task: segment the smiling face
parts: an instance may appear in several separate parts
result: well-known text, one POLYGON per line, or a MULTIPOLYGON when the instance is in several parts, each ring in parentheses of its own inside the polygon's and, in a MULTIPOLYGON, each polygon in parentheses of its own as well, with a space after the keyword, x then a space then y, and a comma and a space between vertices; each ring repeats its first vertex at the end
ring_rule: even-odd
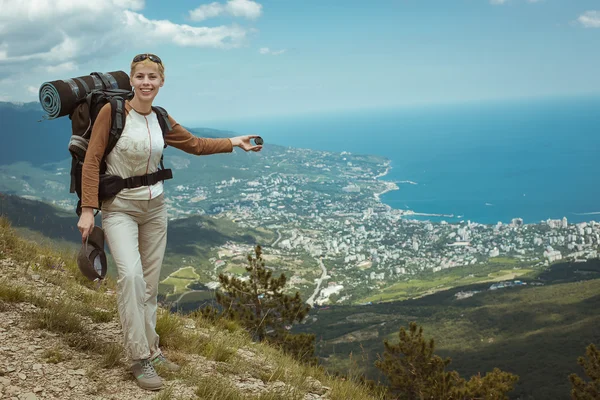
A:
POLYGON ((144 60, 144 61, 136 63, 132 67, 130 83, 135 92, 135 95, 141 103, 152 103, 160 88, 164 83, 164 73, 160 69, 158 64, 148 60, 144 60))

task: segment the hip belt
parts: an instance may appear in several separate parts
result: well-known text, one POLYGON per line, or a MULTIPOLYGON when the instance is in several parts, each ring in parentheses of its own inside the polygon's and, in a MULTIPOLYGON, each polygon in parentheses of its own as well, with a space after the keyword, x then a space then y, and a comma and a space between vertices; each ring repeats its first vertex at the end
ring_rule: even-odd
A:
POLYGON ((145 186, 150 186, 162 181, 170 179, 173 177, 171 169, 161 169, 153 173, 145 175, 126 178, 122 178, 116 175, 102 174, 100 175, 98 199, 101 201, 106 200, 115 196, 123 189, 130 189, 145 186))

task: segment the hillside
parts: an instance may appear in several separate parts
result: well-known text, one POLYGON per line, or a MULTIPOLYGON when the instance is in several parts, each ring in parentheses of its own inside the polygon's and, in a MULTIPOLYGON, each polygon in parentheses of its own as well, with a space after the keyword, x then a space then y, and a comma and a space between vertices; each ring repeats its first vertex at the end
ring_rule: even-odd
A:
POLYGON ((44 113, 39 103, 28 103, 19 106, 12 103, 0 102, 0 120, 2 124, 0 128, 0 138, 3 144, 0 148, 0 166, 17 162, 28 162, 38 166, 70 157, 67 149, 71 130, 71 122, 68 117, 54 120, 43 120, 44 113))
POLYGON ((196 315, 184 317, 160 310, 157 327, 165 353, 184 367, 178 374, 161 373, 166 380, 165 389, 155 395, 138 388, 128 372, 121 345, 121 333, 116 311, 115 282, 110 278, 97 288, 85 280, 77 269, 73 253, 60 253, 19 237, 4 218, 0 222, 0 350, 0 397, 35 399, 174 399, 251 400, 304 399, 374 399, 361 385, 333 378, 320 369, 301 365, 273 348, 251 342, 247 334, 232 323, 213 324, 196 315))
MULTIPOLYGON (((184 263, 195 266, 202 277, 207 278, 202 271, 202 265, 208 266, 208 259, 217 255, 214 248, 229 243, 245 244, 249 246, 262 243, 270 243, 276 237, 270 230, 242 227, 229 220, 197 215, 171 221, 168 228, 169 240, 167 246, 167 253, 160 279, 164 279, 184 263)), ((0 215, 5 216, 15 228, 24 229, 32 236, 34 232, 54 241, 63 241, 67 247, 77 246, 81 239, 80 234, 76 227, 78 218, 76 214, 43 202, 0 193, 0 215)), ((96 224, 101 225, 100 216, 96 216, 96 224)), ((109 273, 114 274, 112 268, 109 273)))
POLYGON ((397 341, 397 331, 413 320, 423 327, 425 335, 435 339, 437 353, 452 358, 451 368, 466 376, 491 370, 495 367, 519 375, 520 379, 510 397, 514 399, 569 399, 570 384, 567 377, 572 372, 583 373, 577 364, 577 358, 585 353, 585 347, 591 343, 600 343, 600 317, 597 311, 600 305, 600 260, 592 260, 585 263, 559 263, 527 280, 529 285, 489 291, 490 283, 455 288, 414 300, 376 304, 359 307, 327 307, 315 310, 309 322, 297 329, 317 334, 318 352, 329 368, 343 370, 347 369, 349 354, 370 359, 362 363, 364 372, 372 378, 380 377, 372 364, 383 351, 383 339, 397 341), (455 294, 469 291, 482 291, 469 298, 458 300, 455 294), (544 286, 531 286, 533 282, 544 286))
MULTIPOLYGON (((228 219, 220 219, 208 216, 193 216, 174 220, 169 223, 167 249, 161 272, 160 296, 165 305, 178 299, 177 306, 181 309, 189 310, 197 307, 201 300, 214 298, 214 292, 209 290, 192 291, 186 287, 196 281, 207 282, 216 279, 211 258, 216 258, 219 253, 217 249, 223 246, 234 244, 250 248, 257 244, 268 244, 274 240, 275 235, 270 230, 242 227, 228 219), (176 280, 177 272, 182 268, 193 268, 194 281, 186 280, 183 286, 176 280), (181 294, 189 290, 189 295, 180 299, 181 294)), ((77 251, 81 237, 76 227, 78 217, 73 213, 43 202, 0 193, 0 216, 7 218, 19 234, 37 242, 72 251, 77 251)), ((110 252, 107 247, 109 270, 109 275, 115 277, 116 273, 110 252)), ((101 225, 100 216, 96 216, 96 224, 101 225)))

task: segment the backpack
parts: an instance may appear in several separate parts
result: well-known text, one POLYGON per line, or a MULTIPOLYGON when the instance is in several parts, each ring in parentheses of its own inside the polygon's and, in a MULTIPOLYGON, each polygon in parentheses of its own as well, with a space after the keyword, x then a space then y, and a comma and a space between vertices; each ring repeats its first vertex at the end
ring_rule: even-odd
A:
MULTIPOLYGON (((120 177, 106 174, 106 158, 115 146, 124 129, 126 120, 125 107, 125 101, 133 98, 133 91, 121 89, 97 89, 90 92, 78 102, 69 116, 72 122, 72 134, 68 148, 72 156, 70 192, 77 193, 78 199, 76 210, 77 215, 81 215, 82 182, 82 170, 85 157, 91 136, 93 126, 100 110, 105 104, 110 103, 111 107, 111 124, 108 142, 100 166, 99 194, 98 199, 101 207, 101 202, 115 196, 122 188, 132 188, 152 185, 160 181, 172 178, 172 170, 164 168, 162 156, 160 163, 160 169, 155 173, 124 179, 120 177)), ((166 110, 161 107, 153 106, 152 110, 156 113, 163 137, 172 129, 166 110)))

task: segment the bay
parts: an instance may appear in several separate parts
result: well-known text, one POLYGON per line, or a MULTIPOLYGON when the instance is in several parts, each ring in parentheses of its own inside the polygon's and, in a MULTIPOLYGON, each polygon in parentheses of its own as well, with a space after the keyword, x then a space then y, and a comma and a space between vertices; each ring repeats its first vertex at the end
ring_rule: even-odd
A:
POLYGON ((218 127, 246 134, 255 133, 262 135, 267 143, 335 152, 348 151, 354 153, 380 155, 391 159, 392 171, 382 179, 398 182, 399 188, 382 196, 382 201, 395 208, 430 214, 453 214, 453 218, 419 217, 425 219, 454 221, 460 219, 484 223, 509 222, 513 218, 521 217, 527 224, 565 216, 572 222, 600 220, 600 156, 600 96, 583 96, 581 97, 533 99, 394 109, 363 110, 220 122, 218 127))

